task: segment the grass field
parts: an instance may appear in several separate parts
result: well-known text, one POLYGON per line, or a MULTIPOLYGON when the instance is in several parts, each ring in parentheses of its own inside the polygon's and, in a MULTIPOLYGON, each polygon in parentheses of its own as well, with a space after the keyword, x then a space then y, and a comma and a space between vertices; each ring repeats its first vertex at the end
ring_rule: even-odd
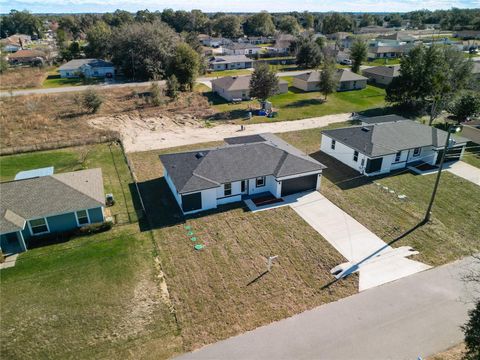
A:
POLYGON ((398 58, 395 58, 391 59, 377 59, 363 63, 362 65, 375 66, 392 65, 396 64, 400 64, 400 59, 398 58))
POLYGON ((133 181, 125 161, 120 147, 116 144, 100 144, 91 146, 79 147, 48 151, 30 153, 0 157, 0 177, 1 181, 12 180, 17 172, 24 170, 28 170, 43 167, 54 166, 56 173, 79 170, 79 169, 100 167, 102 170, 105 192, 114 194, 116 203, 113 207, 109 208, 112 214, 116 216, 118 222, 136 221, 137 217, 134 204, 138 200, 131 194, 135 194, 133 187, 133 181))
POLYGON ((253 70, 245 69, 241 69, 237 70, 229 70, 217 71, 213 71, 202 76, 205 77, 209 77, 214 78, 218 77, 233 76, 244 75, 251 74, 253 70))
POLYGON ((229 103, 218 96, 208 92, 204 92, 217 112, 212 118, 219 120, 232 120, 240 122, 244 124, 275 121, 293 120, 320 116, 339 113, 354 112, 358 112, 370 109, 383 107, 385 104, 385 90, 374 86, 369 86, 362 90, 343 92, 337 92, 329 96, 325 103, 324 96, 318 92, 306 92, 290 87, 288 93, 273 96, 269 99, 272 103, 274 108, 279 114, 276 118, 270 119, 263 117, 254 116, 251 120, 247 120, 249 110, 259 108, 259 102, 254 100, 248 101, 244 101, 238 104, 229 103))
POLYGON ((471 142, 467 144, 467 147, 464 153, 462 160, 463 161, 469 164, 477 167, 480 168, 480 145, 472 142, 471 142))
POLYGON ((15 68, 11 68, 6 71, 0 75, 0 90, 10 90, 30 88, 41 87, 44 80, 47 76, 48 70, 47 68, 31 67, 19 67, 15 68))
MULTIPOLYGON (((435 178, 434 176, 418 176, 406 171, 381 178, 371 179, 360 177, 358 173, 328 156, 318 151, 320 147, 321 129, 311 129, 307 130, 280 134, 279 136, 293 145, 309 153, 318 160, 328 166, 324 173, 321 192, 330 200, 387 242, 391 241, 416 225, 423 219, 435 178), (407 195, 408 201, 402 201, 374 184, 372 179, 400 194, 407 195)), ((410 245, 421 253, 415 258, 432 265, 440 265, 480 251, 480 238, 478 230, 478 214, 480 210, 480 189, 476 185, 444 171, 433 209, 432 223, 423 226, 397 242, 392 246, 410 245)))
POLYGON ((96 78, 88 79, 83 79, 79 77, 77 78, 61 78, 56 68, 48 73, 48 75, 42 84, 42 88, 54 88, 68 86, 91 85, 101 83, 103 82, 103 79, 94 79, 96 78))
POLYGON ((5 359, 60 359, 73 358, 80 359, 103 358, 147 358, 154 352, 157 358, 167 358, 181 350, 174 319, 162 298, 149 233, 139 233, 137 224, 115 228, 105 233, 77 238, 66 243, 31 250, 21 255, 14 268, 1 270, 1 318, 0 327, 2 335, 1 357, 5 359))

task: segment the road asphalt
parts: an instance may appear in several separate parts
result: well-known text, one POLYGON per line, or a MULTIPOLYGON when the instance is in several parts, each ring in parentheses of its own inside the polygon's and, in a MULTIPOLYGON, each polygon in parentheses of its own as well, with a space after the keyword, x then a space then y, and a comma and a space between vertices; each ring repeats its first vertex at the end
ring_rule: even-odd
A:
POLYGON ((473 299, 480 294, 480 284, 464 283, 463 276, 471 270, 480 271, 480 262, 471 258, 466 259, 419 273, 360 293, 333 303, 325 305, 289 318, 180 356, 178 360, 199 359, 249 359, 282 359, 375 360, 386 359, 397 360, 423 358, 444 350, 462 341, 463 335, 460 327, 468 318, 467 311, 473 307, 473 299))

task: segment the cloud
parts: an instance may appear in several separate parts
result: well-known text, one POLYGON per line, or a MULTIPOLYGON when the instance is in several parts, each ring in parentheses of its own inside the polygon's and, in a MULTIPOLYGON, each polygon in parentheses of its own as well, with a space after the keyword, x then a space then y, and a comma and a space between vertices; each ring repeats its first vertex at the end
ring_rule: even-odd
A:
POLYGON ((364 12, 402 12, 420 9, 448 9, 452 7, 465 8, 471 8, 480 7, 480 0, 427 0, 423 1, 413 0, 338 0, 329 2, 324 0, 304 0, 300 2, 295 0, 247 0, 232 2, 219 0, 215 1, 209 0, 123 0, 66 0, 62 1, 54 0, 0 0, 0 12, 7 12, 11 9, 21 10, 26 9, 33 12, 53 12, 57 13, 68 12, 100 12, 113 11, 118 8, 130 11, 135 11, 146 8, 152 11, 168 8, 188 10, 195 9, 200 9, 206 12, 222 11, 227 12, 253 12, 263 10, 274 12, 300 11, 307 10, 314 12, 339 11, 364 12))

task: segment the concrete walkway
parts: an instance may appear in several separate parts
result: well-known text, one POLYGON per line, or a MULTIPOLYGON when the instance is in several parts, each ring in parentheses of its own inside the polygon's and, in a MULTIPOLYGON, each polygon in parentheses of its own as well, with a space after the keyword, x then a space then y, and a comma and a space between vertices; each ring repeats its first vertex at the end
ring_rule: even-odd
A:
POLYGON ((476 167, 466 163, 462 161, 458 161, 453 163, 446 165, 446 170, 453 174, 463 178, 479 186, 480 186, 480 169, 476 167))
POLYGON ((0 269, 5 269, 9 268, 14 267, 19 254, 14 254, 6 257, 4 262, 0 264, 0 269))
POLYGON ((431 267, 419 262, 407 259, 407 257, 419 253, 406 246, 393 248, 387 244, 364 226, 331 202, 317 191, 304 194, 297 194, 285 197, 283 202, 256 208, 251 201, 246 202, 248 207, 255 212, 288 205, 294 210, 311 226, 318 232, 339 252, 347 259, 349 263, 341 264, 331 271, 339 270, 338 277, 358 271, 360 276, 359 283, 359 290, 362 291, 374 287, 405 277, 430 268, 431 267))
POLYGON ((305 312, 203 348, 197 351, 180 356, 180 360, 195 359, 215 360, 220 359, 241 360, 273 359, 280 360, 301 359, 356 360, 409 360, 426 357, 446 349, 462 341, 463 335, 460 326, 466 323, 468 310, 473 307, 472 296, 475 290, 480 292, 480 284, 466 284, 462 278, 470 270, 480 271, 480 263, 468 258, 463 260, 414 275, 305 312))

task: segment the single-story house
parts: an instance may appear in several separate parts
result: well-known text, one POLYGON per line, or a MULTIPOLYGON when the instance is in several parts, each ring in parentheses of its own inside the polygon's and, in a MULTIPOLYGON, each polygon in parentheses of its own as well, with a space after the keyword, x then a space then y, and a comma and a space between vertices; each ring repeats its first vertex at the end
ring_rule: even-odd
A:
MULTIPOLYGON (((342 69, 337 69, 337 76, 339 80, 337 91, 341 91, 356 90, 365 88, 367 84, 367 78, 348 70, 342 69)), ((293 86, 304 91, 319 91, 320 87, 320 71, 313 71, 305 73, 293 77, 293 86)))
POLYGON ((12 53, 16 52, 22 49, 22 44, 17 42, 17 43, 10 41, 6 40, 1 42, 2 46, 2 50, 5 52, 12 53))
POLYGON ((115 68, 113 63, 104 60, 98 59, 74 59, 60 66, 58 70, 61 78, 72 78, 79 77, 82 73, 86 78, 99 77, 105 77, 110 78, 114 76, 115 72, 115 68))
MULTIPOLYGON (((251 78, 251 75, 247 75, 245 76, 230 76, 218 78, 211 81, 212 85, 212 91, 222 97, 228 101, 249 100, 250 98, 249 92, 250 92, 249 86, 251 78)), ((286 80, 279 78, 279 87, 276 94, 279 94, 288 92, 288 83, 286 80)))
POLYGON ((252 55, 259 54, 262 50, 262 48, 248 43, 233 43, 229 45, 227 45, 222 47, 223 53, 226 55, 252 55))
MULTIPOLYGON (((324 130, 322 133, 321 150, 362 174, 369 176, 389 173, 390 171, 405 168, 409 166, 423 163, 434 165, 439 164, 448 132, 409 120, 401 121, 387 122, 341 128, 330 130, 324 130)), ((462 157, 467 140, 459 137, 452 137, 452 141, 447 153, 449 161, 457 160, 462 157)))
POLYGON ((453 36, 459 38, 460 38, 464 40, 469 40, 480 39, 480 30, 461 30, 463 31, 459 31, 453 36))
POLYGON ((236 69, 243 69, 252 68, 255 60, 250 59, 244 55, 226 55, 224 56, 216 56, 210 59, 209 64, 210 69, 216 71, 236 69))
POLYGON ((0 205, 0 244, 3 254, 8 254, 26 251, 30 243, 35 241, 36 237, 47 234, 66 232, 90 224, 103 222, 105 217, 104 213, 105 199, 101 168, 92 169, 34 177, 0 183, 1 200, 0 205))
POLYGON ((284 34, 282 33, 277 35, 275 39, 275 43, 273 47, 268 47, 268 51, 272 53, 283 54, 289 54, 291 45, 296 39, 294 35, 288 34, 284 34))
POLYGON ((377 46, 372 46, 368 48, 367 55, 368 59, 397 58, 402 56, 408 51, 405 45, 394 46, 384 45, 375 45, 377 46))
POLYGON ((43 63, 47 60, 47 56, 44 52, 37 50, 26 49, 22 49, 8 55, 8 62, 12 64, 29 64, 37 62, 43 63))
POLYGON ((394 32, 396 33, 385 35, 380 35, 376 38, 378 39, 389 40, 394 40, 406 43, 412 43, 416 41, 417 39, 409 34, 405 32, 394 32))
POLYGON ((400 76, 400 65, 391 65, 389 66, 377 66, 369 68, 363 70, 363 75, 369 79, 368 81, 374 84, 383 85, 385 86, 390 84, 393 80, 393 78, 400 76))
POLYGON ((254 45, 265 44, 270 42, 274 40, 273 39, 268 37, 262 36, 251 36, 247 37, 246 36, 238 38, 238 43, 248 43, 254 45))
POLYGON ((227 45, 232 43, 232 41, 231 40, 220 37, 211 37, 207 35, 208 36, 203 36, 199 37, 199 41, 205 46, 210 47, 217 48, 221 46, 227 45))
POLYGON ((325 166, 272 134, 263 134, 259 135, 244 136, 224 139, 227 145, 215 148, 179 153, 160 155, 160 159, 164 167, 164 177, 183 214, 190 214, 210 209, 214 209, 221 205, 240 201, 256 196, 271 196, 279 198, 292 194, 307 191, 314 191, 320 187, 322 171, 325 166))
POLYGON ((382 34, 387 35, 385 34, 390 34, 392 33, 392 29, 381 26, 375 25, 368 25, 370 26, 360 27, 356 32, 355 30, 355 34, 363 35, 382 34))

